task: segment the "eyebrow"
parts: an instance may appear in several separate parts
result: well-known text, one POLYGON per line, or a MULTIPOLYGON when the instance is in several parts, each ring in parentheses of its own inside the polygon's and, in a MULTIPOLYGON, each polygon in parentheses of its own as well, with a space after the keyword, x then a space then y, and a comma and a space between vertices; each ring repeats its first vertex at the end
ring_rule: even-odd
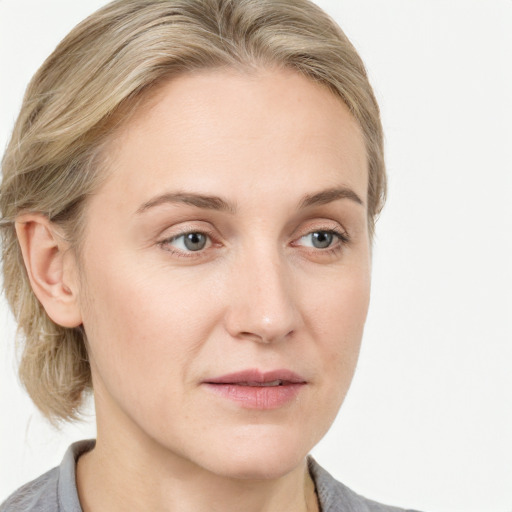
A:
POLYGON ((236 209, 235 205, 226 201, 218 196, 211 196, 192 193, 165 193, 154 198, 145 203, 137 210, 137 214, 140 214, 152 208, 163 204, 170 203, 185 204, 197 207, 203 209, 222 211, 230 213, 235 213, 236 209))
POLYGON ((339 187, 337 188, 332 188, 310 195, 305 195, 300 204, 299 208, 305 208, 313 206, 327 204, 340 199, 348 199, 360 205, 364 205, 364 203, 360 197, 351 189, 347 187, 339 187))
MULTIPOLYGON (((194 206, 198 208, 212 210, 227 212, 232 214, 236 213, 236 205, 225 200, 217 196, 213 196, 191 193, 164 193, 146 202, 137 210, 136 214, 141 214, 152 208, 168 203, 183 204, 194 206)), ((343 199, 348 199, 360 205, 364 205, 363 201, 352 189, 345 187, 337 187, 324 190, 317 193, 304 196, 299 203, 299 209, 326 204, 343 199)))

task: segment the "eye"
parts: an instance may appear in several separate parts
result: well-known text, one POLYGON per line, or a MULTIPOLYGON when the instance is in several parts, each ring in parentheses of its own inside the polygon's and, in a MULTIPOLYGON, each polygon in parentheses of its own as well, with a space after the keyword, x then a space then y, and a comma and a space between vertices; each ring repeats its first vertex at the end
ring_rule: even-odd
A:
POLYGON ((319 230, 307 234, 303 236, 299 239, 298 244, 307 247, 312 247, 318 249, 326 249, 330 248, 333 244, 339 241, 344 241, 344 236, 334 231, 324 230, 319 230))
POLYGON ((210 242, 208 235, 200 232, 189 232, 177 236, 165 241, 165 244, 175 249, 185 252, 195 252, 203 250, 210 242))

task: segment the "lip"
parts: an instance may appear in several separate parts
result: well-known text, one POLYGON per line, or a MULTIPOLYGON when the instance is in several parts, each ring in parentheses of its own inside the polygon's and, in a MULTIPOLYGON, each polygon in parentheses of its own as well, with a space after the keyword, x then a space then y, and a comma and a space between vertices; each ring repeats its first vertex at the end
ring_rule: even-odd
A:
POLYGON ((281 408, 294 400, 307 384, 305 379, 293 371, 286 369, 280 369, 268 371, 262 371, 255 368, 243 371, 231 373, 205 380, 202 384, 207 390, 235 403, 243 408, 252 409, 269 410, 281 408))

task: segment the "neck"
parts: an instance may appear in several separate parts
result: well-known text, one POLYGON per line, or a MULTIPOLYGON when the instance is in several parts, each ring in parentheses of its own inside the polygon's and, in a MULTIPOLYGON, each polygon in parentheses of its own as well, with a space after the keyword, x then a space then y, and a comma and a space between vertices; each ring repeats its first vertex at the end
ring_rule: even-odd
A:
POLYGON ((314 483, 308 473, 306 459, 285 475, 268 479, 242 479, 215 474, 175 454, 166 452, 162 447, 146 439, 135 439, 127 433, 110 437, 101 434, 101 428, 98 428, 98 439, 94 449, 80 458, 77 467, 77 485, 83 512, 97 512, 104 509, 113 512, 129 510, 134 512, 150 510, 160 512, 210 512, 214 511, 231 512, 314 512, 318 511, 314 483))

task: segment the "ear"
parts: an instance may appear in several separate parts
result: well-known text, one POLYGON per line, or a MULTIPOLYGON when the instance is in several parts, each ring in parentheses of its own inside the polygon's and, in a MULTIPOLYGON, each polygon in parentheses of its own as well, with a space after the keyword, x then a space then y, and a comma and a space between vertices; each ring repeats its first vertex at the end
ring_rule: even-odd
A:
POLYGON ((78 276, 75 255, 69 249, 69 244, 59 236, 58 229, 48 218, 41 214, 25 214, 18 217, 15 226, 29 279, 34 293, 43 306, 47 314, 55 323, 64 327, 73 328, 82 324, 82 320, 78 297, 78 276))

